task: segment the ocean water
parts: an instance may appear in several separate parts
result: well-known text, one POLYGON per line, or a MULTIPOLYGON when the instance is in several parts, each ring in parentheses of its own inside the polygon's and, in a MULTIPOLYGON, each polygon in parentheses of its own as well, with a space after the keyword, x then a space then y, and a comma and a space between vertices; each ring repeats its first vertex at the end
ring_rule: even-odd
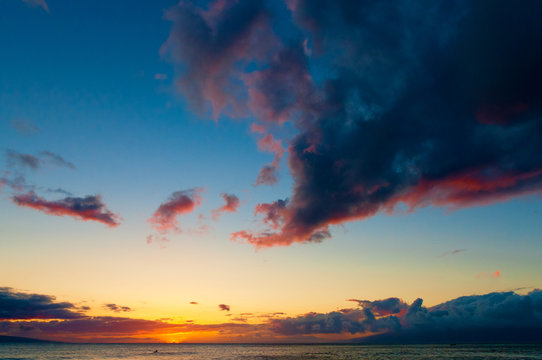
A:
POLYGON ((252 359, 263 360, 275 360, 334 359, 340 360, 361 359, 373 360, 402 359, 408 360, 429 359, 542 359, 542 345, 395 345, 391 346, 361 345, 199 345, 177 344, 27 344, 0 344, 0 360, 64 360, 79 359, 83 360, 122 359, 193 360, 248 360, 252 359))

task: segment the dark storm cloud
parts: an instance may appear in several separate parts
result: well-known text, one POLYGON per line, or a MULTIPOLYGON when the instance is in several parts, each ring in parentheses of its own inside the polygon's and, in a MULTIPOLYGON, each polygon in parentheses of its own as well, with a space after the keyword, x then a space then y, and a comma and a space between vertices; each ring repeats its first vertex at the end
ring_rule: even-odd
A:
MULTIPOLYGON (((288 0, 286 4, 292 15, 294 32, 279 28, 270 4, 262 1, 214 1, 207 3, 183 2, 167 13, 174 27, 164 48, 182 71, 178 81, 179 89, 197 109, 211 103, 215 120, 221 112, 241 116, 251 114, 259 119, 255 130, 263 134, 273 125, 291 122, 297 133, 288 144, 289 167, 294 181, 293 194, 272 224, 281 224, 258 232, 242 230, 233 234, 231 239, 245 241, 257 247, 284 246, 297 242, 318 242, 331 237, 330 226, 367 218, 381 212, 392 213, 398 206, 412 210, 427 206, 455 208, 484 205, 542 191, 542 119, 542 21, 542 8, 537 0, 514 2, 501 0, 451 1, 288 0)), ((275 184, 281 152, 275 152, 275 160, 260 171, 255 184, 275 184)))
POLYGON ((13 289, 8 287, 0 287, 0 320, 38 319, 75 319, 83 317, 83 316, 74 305, 68 302, 56 302, 55 297, 46 295, 21 293, 17 292, 13 289))
MULTIPOLYGON (((453 208, 487 204, 542 190, 542 125, 542 22, 542 10, 537 1, 510 2, 506 1, 386 1, 307 1, 289 1, 295 20, 313 41, 315 50, 313 58, 325 67, 314 72, 321 80, 302 96, 296 96, 296 106, 303 111, 295 120, 300 132, 289 144, 289 164, 295 184, 287 208, 281 211, 280 229, 255 233, 246 230, 233 234, 232 238, 263 247, 321 240, 329 237, 329 225, 364 219, 383 211, 390 213, 401 203, 411 210, 421 207, 434 206, 453 208)), ((278 111, 284 106, 275 100, 264 104, 278 111)))
POLYGON ((50 215, 61 216, 70 216, 83 221, 96 221, 112 227, 118 226, 120 222, 119 216, 110 211, 102 201, 101 196, 97 195, 91 195, 84 197, 68 197, 55 201, 50 201, 43 198, 30 191, 30 192, 12 196, 12 202, 19 206, 32 208, 43 212, 50 215))

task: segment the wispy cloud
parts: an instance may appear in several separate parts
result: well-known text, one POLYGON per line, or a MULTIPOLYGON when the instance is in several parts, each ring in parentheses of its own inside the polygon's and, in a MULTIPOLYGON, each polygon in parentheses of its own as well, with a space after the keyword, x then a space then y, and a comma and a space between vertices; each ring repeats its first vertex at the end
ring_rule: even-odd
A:
POLYGON ((39 168, 42 162, 39 158, 33 155, 29 154, 20 153, 10 149, 9 148, 6 152, 7 161, 10 168, 29 168, 35 170, 39 168))
POLYGON ((29 120, 22 118, 15 118, 10 121, 10 125, 20 134, 25 135, 32 135, 41 131, 41 129, 29 120))
POLYGON ((455 249, 457 250, 448 251, 444 252, 437 257, 444 257, 449 255, 453 255, 464 252, 467 250, 465 249, 455 249))
POLYGON ((224 200, 225 204, 221 207, 212 211, 212 217, 215 221, 216 220, 224 213, 228 212, 232 213, 237 212, 238 209, 240 205, 240 201, 238 197, 234 194, 222 193, 221 196, 224 200))
POLYGON ((66 167, 72 169, 76 168, 73 163, 68 161, 61 156, 57 154, 50 151, 42 151, 39 155, 35 156, 30 154, 20 153, 14 150, 8 149, 6 151, 7 162, 9 167, 24 170, 25 168, 29 168, 33 170, 36 170, 45 164, 49 164, 60 167, 66 167))
POLYGON ((45 0, 21 0, 25 3, 31 6, 38 7, 40 7, 49 13, 49 8, 45 0))
POLYGON ((501 277, 501 273, 499 270, 495 270, 495 271, 491 273, 481 272, 476 275, 477 278, 499 278, 501 277))
POLYGON ((47 161, 57 166, 61 166, 66 167, 73 169, 77 168, 76 167, 73 163, 66 160, 61 156, 55 153, 48 151, 44 151, 40 153, 46 160, 47 161))

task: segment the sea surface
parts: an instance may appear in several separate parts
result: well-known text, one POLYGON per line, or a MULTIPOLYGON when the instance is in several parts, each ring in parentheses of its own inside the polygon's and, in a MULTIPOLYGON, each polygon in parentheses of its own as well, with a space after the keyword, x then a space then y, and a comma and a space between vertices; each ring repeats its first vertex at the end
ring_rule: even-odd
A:
POLYGON ((228 359, 237 360, 275 360, 332 359, 344 360, 349 359, 365 359, 369 360, 402 359, 410 360, 427 359, 542 359, 542 345, 396 345, 388 346, 378 345, 199 345, 177 344, 41 344, 0 344, 0 360, 55 360, 90 359, 95 360, 112 359, 201 360, 224 360, 228 359))

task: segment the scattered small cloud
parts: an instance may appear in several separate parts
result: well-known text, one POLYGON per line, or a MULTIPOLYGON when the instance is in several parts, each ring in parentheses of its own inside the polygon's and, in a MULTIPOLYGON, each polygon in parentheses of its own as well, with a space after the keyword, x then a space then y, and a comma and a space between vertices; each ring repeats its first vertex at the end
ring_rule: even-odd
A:
POLYGON ((230 212, 232 213, 237 212, 238 208, 239 208, 240 202, 239 198, 235 195, 234 194, 222 193, 221 196, 224 200, 225 204, 221 207, 212 211, 212 216, 213 220, 217 220, 222 214, 226 212, 230 212))
POLYGON ((199 303, 195 301, 192 301, 188 304, 194 305, 198 305, 199 303))
POLYGON ((487 273, 483 272, 478 273, 476 277, 479 278, 499 278, 501 277, 501 273, 499 270, 495 270, 495 271, 491 273, 487 273))
POLYGON ((111 311, 116 312, 128 312, 133 311, 133 309, 127 306, 122 306, 112 303, 108 303, 110 304, 104 304, 104 308, 111 311))
POLYGON ((29 120, 22 118, 15 118, 10 121, 10 124, 19 134, 24 135, 32 135, 41 131, 41 129, 34 124, 29 120))
POLYGON ((225 304, 219 304, 218 307, 220 311, 228 311, 229 313, 230 309, 230 306, 225 304))
POLYGON ((158 73, 154 75, 154 79, 157 80, 166 80, 168 78, 166 74, 160 73, 158 73))
POLYGON ((202 188, 195 188, 191 189, 178 191, 170 195, 170 196, 166 202, 162 203, 152 216, 147 220, 158 233, 147 236, 147 243, 160 242, 162 243, 170 241, 166 236, 173 231, 178 233, 182 231, 178 222, 177 217, 190 213, 198 206, 202 203, 203 199, 201 193, 205 190, 202 188))
POLYGON ((178 226, 177 216, 178 216, 192 212, 195 208, 201 204, 202 200, 201 194, 204 190, 201 188, 196 188, 192 189, 174 192, 164 204, 163 202, 148 221, 156 230, 162 232, 172 230, 181 230, 178 226))
POLYGON ((444 257, 449 255, 453 255, 464 252, 467 250, 465 249, 455 249, 457 250, 447 251, 439 255, 438 257, 444 257))

